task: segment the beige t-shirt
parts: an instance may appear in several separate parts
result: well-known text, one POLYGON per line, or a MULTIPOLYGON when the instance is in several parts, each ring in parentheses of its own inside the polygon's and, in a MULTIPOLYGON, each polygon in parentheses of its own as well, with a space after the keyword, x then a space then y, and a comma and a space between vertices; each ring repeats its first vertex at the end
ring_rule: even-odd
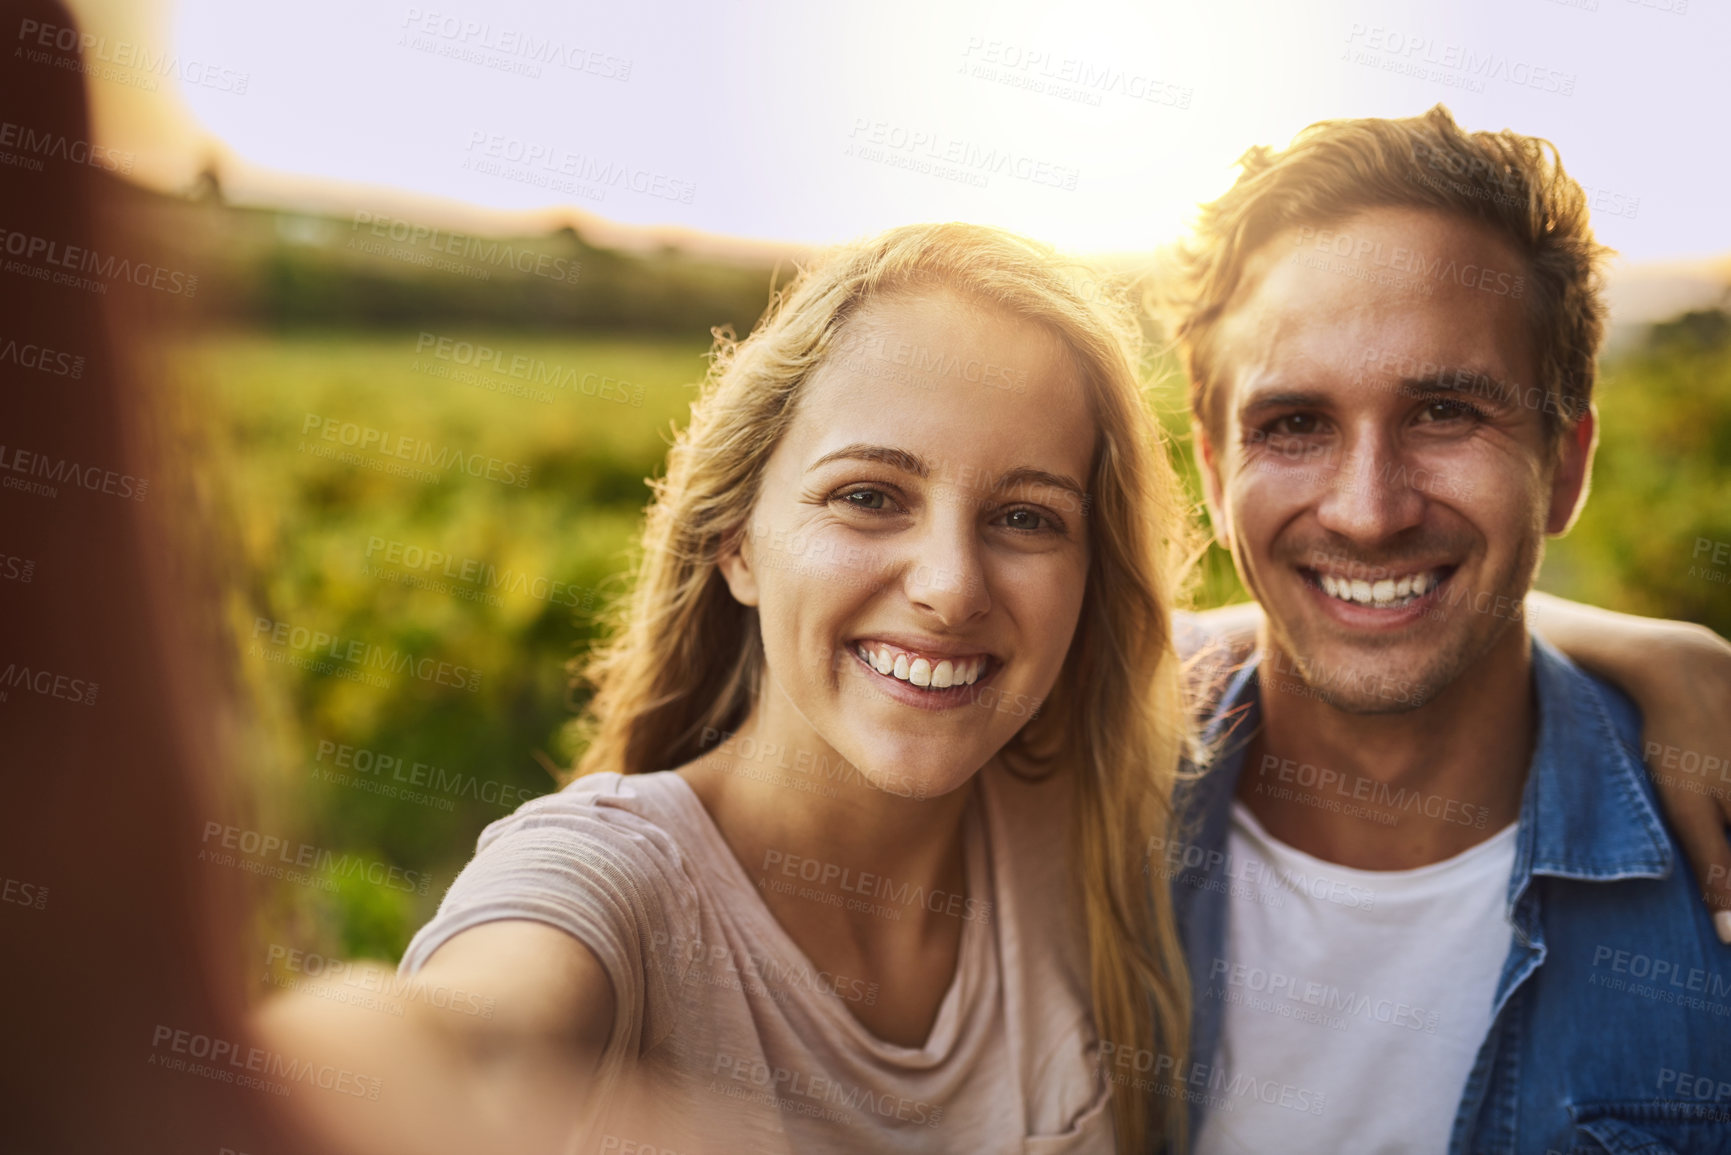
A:
MULTIPOLYGON (((849 1004, 877 999, 876 987, 858 978, 818 971, 781 927, 688 784, 675 773, 591 775, 486 827, 475 854, 406 951, 399 973, 410 976, 452 935, 489 920, 525 917, 566 930, 594 951, 613 982, 618 1012, 604 1068, 622 1058, 626 1075, 602 1097, 609 1113, 591 1121, 590 1146, 596 1150, 787 1152, 1017 1152, 1040 1155, 1112 1151, 1113 1133, 1107 1081, 1098 1068, 1079 903, 1067 873, 1068 778, 1028 783, 990 765, 977 778, 964 821, 967 898, 916 892, 896 880, 854 875, 841 883, 885 918, 914 917, 920 902, 963 918, 957 969, 924 1047, 905 1047, 876 1038, 852 1015, 849 1004)), ((804 861, 791 874, 782 862, 763 873, 769 884, 800 887, 804 861)))

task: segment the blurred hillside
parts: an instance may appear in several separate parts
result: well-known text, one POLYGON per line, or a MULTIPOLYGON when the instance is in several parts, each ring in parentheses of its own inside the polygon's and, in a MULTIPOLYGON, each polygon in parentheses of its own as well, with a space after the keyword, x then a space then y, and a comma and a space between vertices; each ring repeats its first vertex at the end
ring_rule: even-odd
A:
POLYGON ((190 197, 163 195, 117 179, 117 196, 142 235, 200 273, 200 320, 235 327, 347 329, 423 327, 455 323, 530 331, 707 334, 711 326, 729 324, 742 334, 758 319, 767 303, 773 265, 701 256, 670 247, 638 254, 590 245, 571 227, 535 236, 481 235, 414 220, 381 209, 340 216, 229 205, 209 176, 190 197))

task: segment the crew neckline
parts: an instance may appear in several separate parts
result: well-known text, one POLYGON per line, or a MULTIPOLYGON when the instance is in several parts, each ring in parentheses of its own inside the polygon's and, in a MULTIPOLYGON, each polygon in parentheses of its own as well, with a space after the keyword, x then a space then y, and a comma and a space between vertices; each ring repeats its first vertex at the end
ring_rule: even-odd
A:
MULTIPOLYGON (((905 1067, 933 1067, 945 1060, 960 1038, 966 1004, 979 985, 979 978, 989 961, 989 945, 981 919, 963 918, 955 970, 945 991, 925 1043, 912 1047, 882 1039, 864 1025, 834 991, 820 991, 811 1005, 874 1054, 905 1067)), ((677 815, 704 844, 707 853, 723 862, 719 877, 710 877, 727 891, 738 912, 759 928, 772 951, 811 975, 821 972, 768 906, 690 783, 675 771, 665 771, 666 776, 679 784, 673 790, 677 815)), ((966 899, 977 905, 990 901, 990 870, 977 781, 972 784, 963 817, 964 873, 966 899)))
POLYGON ((1372 870, 1344 865, 1305 852, 1270 834, 1243 802, 1235 797, 1231 804, 1233 823, 1243 828, 1253 841, 1263 844, 1276 853, 1313 869, 1372 884, 1414 884, 1479 865, 1481 859, 1511 852, 1519 826, 1518 818, 1483 840, 1448 858, 1418 867, 1389 870, 1372 870))

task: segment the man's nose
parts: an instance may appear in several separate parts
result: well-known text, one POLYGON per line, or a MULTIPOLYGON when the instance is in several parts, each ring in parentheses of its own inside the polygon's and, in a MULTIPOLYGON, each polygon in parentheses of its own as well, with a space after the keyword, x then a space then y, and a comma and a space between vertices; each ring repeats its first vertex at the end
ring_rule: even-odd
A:
POLYGON ((1318 524, 1346 539, 1366 543, 1382 541, 1422 522, 1427 495, 1419 484, 1423 472, 1405 459, 1392 439, 1380 432, 1362 434, 1349 444, 1344 455, 1326 475, 1325 490, 1317 509, 1318 524))

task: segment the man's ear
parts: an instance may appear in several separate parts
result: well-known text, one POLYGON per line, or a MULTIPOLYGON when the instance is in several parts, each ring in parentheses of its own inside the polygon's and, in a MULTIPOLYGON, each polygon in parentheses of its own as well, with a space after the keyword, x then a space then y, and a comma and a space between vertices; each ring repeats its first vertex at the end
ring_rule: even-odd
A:
POLYGON ((1193 415, 1194 424, 1193 431, 1194 450, 1215 541, 1224 549, 1231 550, 1230 516, 1223 498, 1223 489, 1219 475, 1217 451, 1205 425, 1200 418, 1193 415))
POLYGON ((1552 478, 1550 504, 1546 525, 1546 533, 1554 536, 1566 533, 1572 526, 1585 504, 1590 488, 1592 466, 1597 446, 1596 405, 1589 404, 1586 411, 1573 428, 1563 433, 1552 478))
POLYGON ((759 603, 759 592, 749 548, 750 533, 748 526, 741 526, 730 533, 723 542, 717 565, 735 600, 743 605, 756 607, 759 603))

